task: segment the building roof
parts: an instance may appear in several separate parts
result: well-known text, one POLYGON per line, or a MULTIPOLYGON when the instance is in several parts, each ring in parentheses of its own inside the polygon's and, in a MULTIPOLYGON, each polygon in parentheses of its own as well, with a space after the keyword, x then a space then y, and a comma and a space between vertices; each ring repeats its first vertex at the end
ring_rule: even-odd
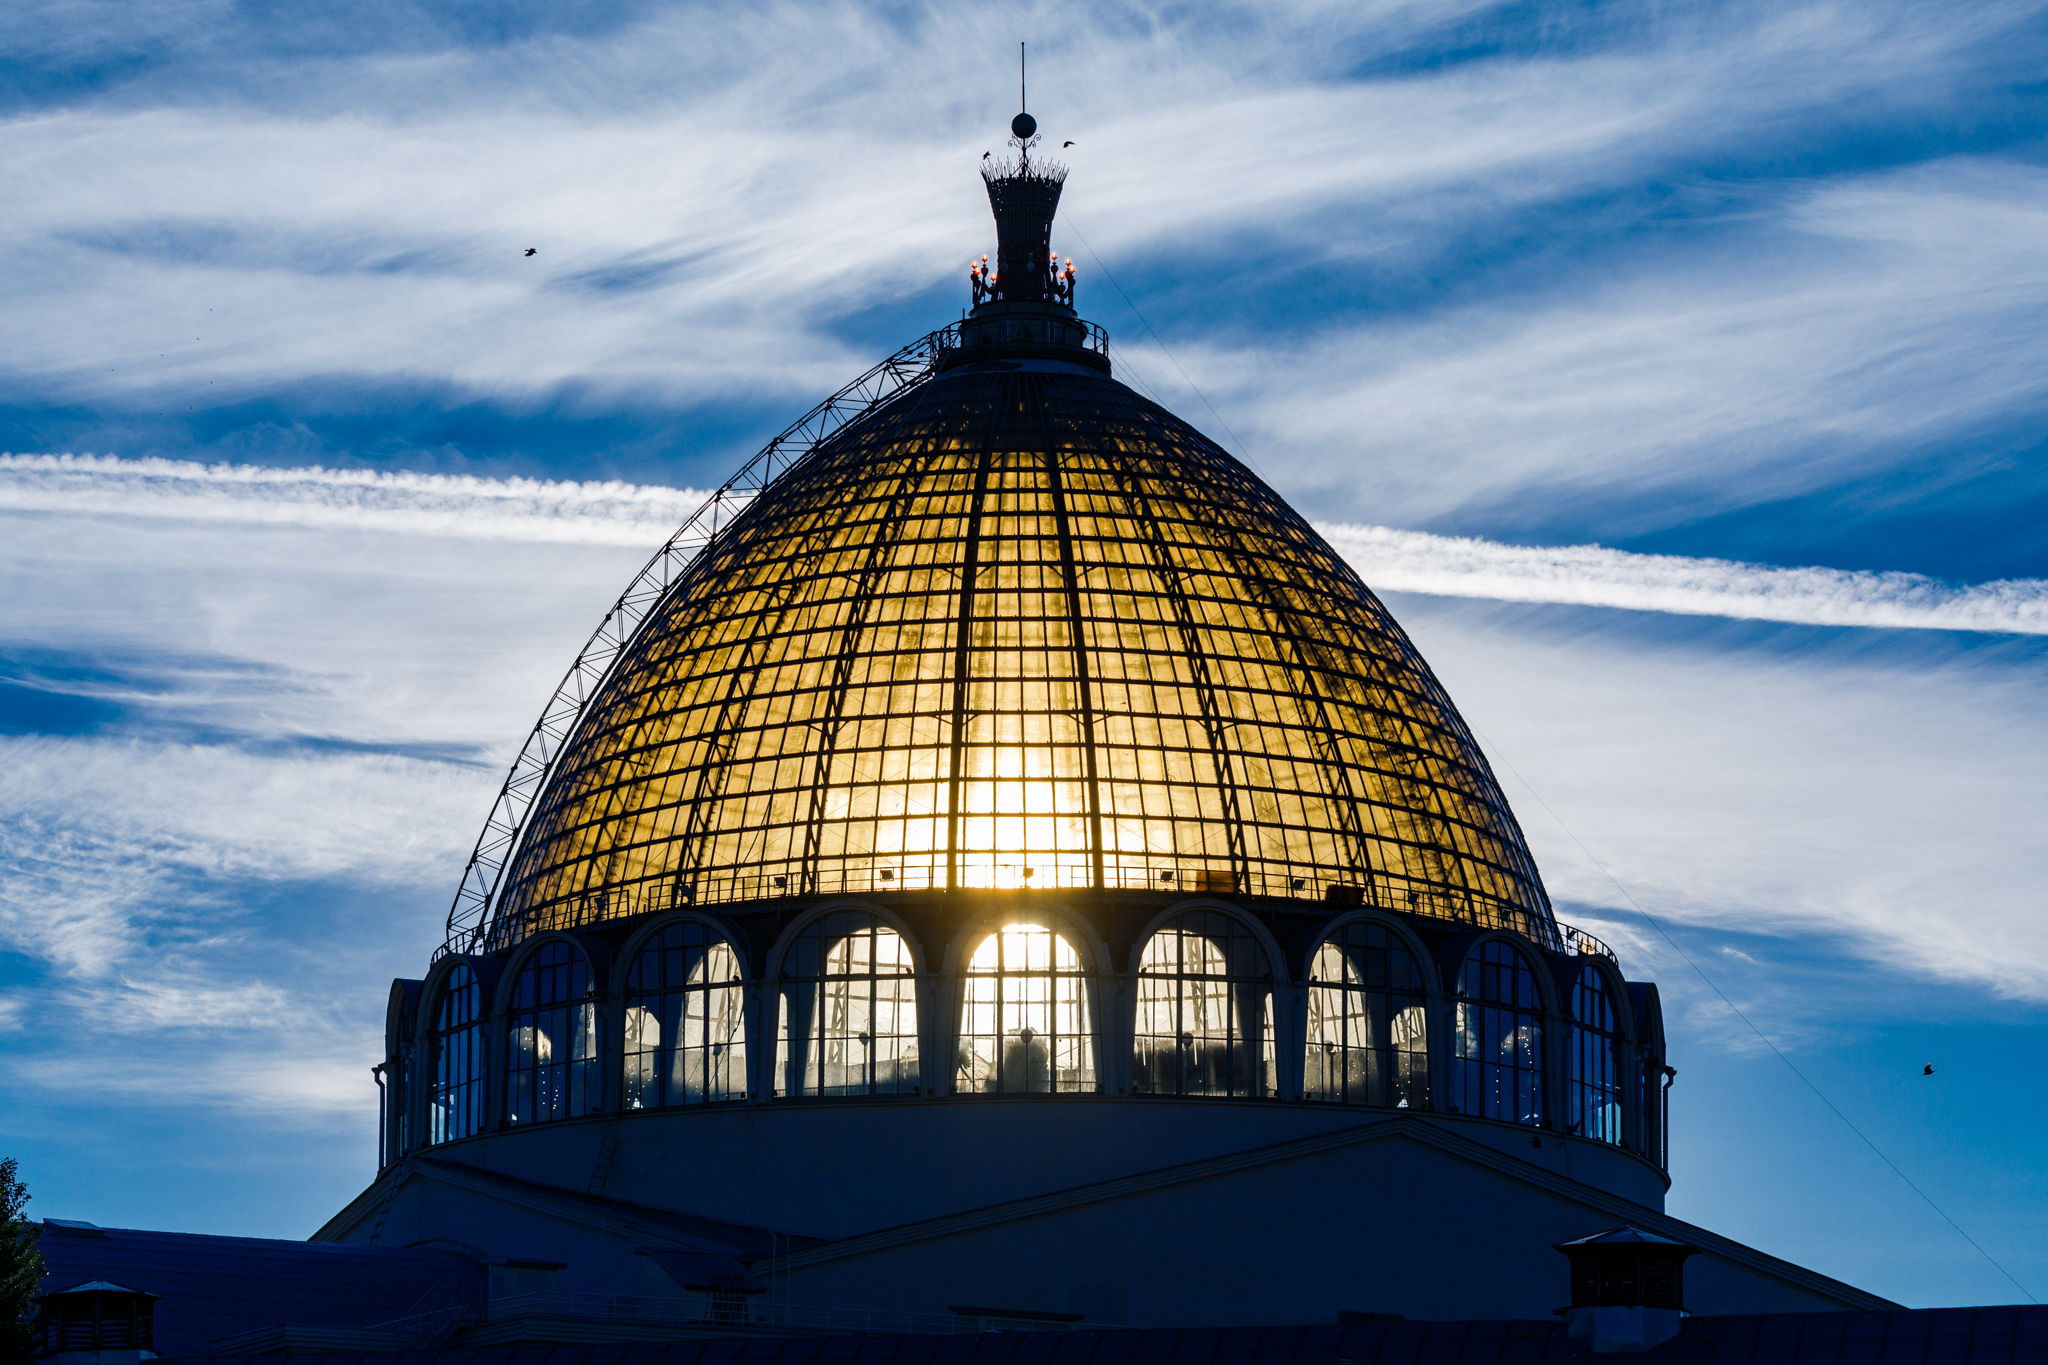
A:
POLYGON ((1633 1227, 1619 1227, 1594 1234, 1558 1243, 1558 1249, 1590 1247, 1631 1246, 1660 1246, 1681 1247, 1685 1244, 1633 1227))
POLYGON ((752 1337, 556 1345, 533 1344, 426 1350, 389 1354, 311 1353, 238 1357, 248 1365, 1348 1365, 1587 1365, 1591 1362, 1646 1365, 2013 1365, 2048 1360, 2048 1305, 1691 1318, 1675 1340, 1643 1352, 1593 1356, 1574 1344, 1554 1321, 1411 1322, 1398 1319, 1327 1326, 994 1332, 958 1335, 879 1335, 815 1337, 752 1337))
MULTIPOLYGON (((641 1240, 653 1247, 726 1256, 749 1256, 802 1251, 825 1239, 774 1228, 740 1224, 529 1181, 443 1156, 413 1155, 404 1165, 392 1168, 351 1205, 359 1211, 389 1195, 391 1185, 416 1176, 476 1192, 558 1218, 595 1225, 612 1233, 641 1240)), ((323 1237, 349 1214, 347 1210, 314 1236, 323 1237)))
POLYGON ((1414 645, 1333 549, 1253 473, 1187 424, 1102 373, 1054 361, 1007 361, 948 368, 842 428, 762 491, 646 617, 555 763, 501 884, 492 941, 655 909, 784 895, 964 888, 1141 888, 1323 899, 1335 887, 1394 908, 1549 935, 1549 907, 1515 819, 1473 738, 1414 645))
POLYGON ((45 1222, 38 1242, 46 1264, 44 1290, 62 1290, 86 1281, 105 1280, 158 1296, 154 1337, 161 1355, 202 1354, 217 1340, 281 1323, 366 1326, 449 1307, 482 1303, 485 1271, 477 1261, 450 1250, 386 1248, 100 1227, 72 1222, 45 1222))
POLYGON ((147 1297, 158 1297, 104 1280, 90 1280, 64 1288, 51 1290, 40 1296, 39 1301, 70 1295, 106 1293, 147 1297))

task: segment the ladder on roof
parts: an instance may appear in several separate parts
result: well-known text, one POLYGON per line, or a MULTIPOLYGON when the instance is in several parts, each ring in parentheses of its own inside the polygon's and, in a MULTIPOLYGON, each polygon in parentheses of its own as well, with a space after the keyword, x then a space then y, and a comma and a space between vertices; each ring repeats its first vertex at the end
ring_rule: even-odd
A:
POLYGON ((769 442, 707 500, 653 555, 599 624, 548 701, 510 769, 473 850, 448 915, 446 940, 435 956, 490 947, 490 916, 504 871, 517 848, 528 816, 561 753, 568 747, 590 702, 647 617, 680 580, 690 563, 734 520, 763 488, 811 455, 826 439, 851 422, 931 377, 944 353, 958 345, 958 326, 948 325, 904 347, 828 397, 769 442))
POLYGON ((380 1199, 376 1216, 366 1242, 371 1245, 378 1244, 387 1221, 399 1186, 410 1163, 402 1161, 383 1174, 385 1188, 380 1199))
POLYGON ((615 1114, 607 1124, 592 1163, 592 1168, 586 1189, 587 1194, 594 1197, 602 1196, 610 1179, 620 1141, 619 1125, 621 1116, 615 1114))

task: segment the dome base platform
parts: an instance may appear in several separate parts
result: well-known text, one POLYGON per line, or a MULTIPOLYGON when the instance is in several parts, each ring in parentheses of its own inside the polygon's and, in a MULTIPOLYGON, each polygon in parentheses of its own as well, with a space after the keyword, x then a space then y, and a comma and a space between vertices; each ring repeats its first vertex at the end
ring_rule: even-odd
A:
POLYGON ((1552 1246, 1623 1222, 1703 1248, 1687 1274, 1696 1313, 1884 1308, 1883 1300, 1661 1214, 1662 1175, 1646 1162, 1601 1144, 1469 1118, 1189 1100, 989 1097, 985 1102, 848 1101, 593 1117, 444 1145, 396 1164, 317 1234, 316 1241, 444 1245, 452 1235, 545 1293, 653 1302, 709 1295, 847 1313, 876 1310, 938 1316, 982 1309, 1034 1320, 1166 1326, 1333 1322, 1340 1313, 1391 1313, 1430 1319, 1540 1318, 1566 1299, 1566 1266, 1552 1246))

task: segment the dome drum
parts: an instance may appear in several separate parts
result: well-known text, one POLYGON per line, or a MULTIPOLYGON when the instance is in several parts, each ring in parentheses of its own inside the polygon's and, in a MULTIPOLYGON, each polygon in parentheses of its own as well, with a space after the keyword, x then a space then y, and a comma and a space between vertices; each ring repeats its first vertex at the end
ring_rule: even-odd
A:
POLYGON ((392 1012, 385 1126, 386 1163, 417 1149, 580 1119, 675 1117, 739 1107, 767 1115, 816 1102, 861 1101, 937 1108, 1006 1096, 1054 1103, 1192 1101, 1403 1114, 1587 1141, 1662 1168, 1662 1040, 1654 988, 1625 984, 1607 955, 1562 951, 1514 933, 1377 910, 1208 896, 984 892, 970 897, 898 895, 793 899, 607 920, 478 957, 450 956, 392 1012))

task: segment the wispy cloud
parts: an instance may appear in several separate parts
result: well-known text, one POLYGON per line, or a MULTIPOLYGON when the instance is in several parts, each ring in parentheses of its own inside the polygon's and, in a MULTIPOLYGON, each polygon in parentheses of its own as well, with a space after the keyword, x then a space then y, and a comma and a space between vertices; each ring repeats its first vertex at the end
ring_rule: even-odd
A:
MULTIPOLYGON (((707 496, 700 491, 610 482, 511 480, 301 467, 290 469, 69 455, 0 455, 0 509, 261 525, 342 528, 413 535, 651 547, 681 523, 707 496)), ((1326 524, 1318 528, 1377 589, 1825 625, 2048 634, 2048 580, 2020 580, 1957 588, 1919 575, 1766 566, 1721 560, 1637 554, 1597 546, 1531 547, 1372 526, 1326 524)))
MULTIPOLYGON (((970 168, 1008 104, 947 91, 1009 88, 981 17, 951 6, 911 6, 883 24, 861 6, 657 9, 585 32, 533 31, 510 43, 420 42, 402 56, 369 51, 311 64, 293 48, 238 50, 241 98, 202 100, 168 69, 119 98, 19 120, 0 155, 17 206, 0 229, 11 262, 9 369, 54 394, 213 403, 309 378, 428 379, 515 402, 568 386, 698 401, 742 391, 810 391, 859 362, 833 324, 850 314, 953 280, 988 228, 970 168)), ((1559 11, 1542 16, 1543 35, 1493 58, 1395 68, 1370 81, 1354 72, 1474 7, 1261 5, 1194 19, 1062 2, 1034 7, 1022 27, 1048 36, 1045 92, 1081 143, 1072 207, 1100 248, 1122 262, 1167 245, 1178 257, 1229 250, 1249 233, 1311 268, 1369 256, 1426 263, 1447 228, 1510 232, 1519 213, 1619 186, 1802 116, 1837 119, 1878 108, 1937 109, 1993 42, 2021 43, 2029 7, 1983 4, 1934 15, 1916 4, 1727 5, 1663 30, 1559 11)), ((218 34, 182 46, 186 74, 224 64, 218 34)))
POLYGON ((164 971, 216 951, 257 919, 261 904, 239 904, 221 888, 344 880, 365 890, 407 886, 445 876, 447 851, 462 843, 495 778, 486 770, 378 755, 250 753, 223 746, 35 736, 0 739, 0 867, 0 939, 77 979, 103 983, 116 992, 98 1018, 147 1026, 160 1016, 155 999, 226 1000, 164 971), (120 981, 144 963, 170 996, 157 997, 120 981))
POLYGON ((495 776, 486 770, 377 755, 245 752, 224 745, 174 745, 131 740, 33 737, 0 741, 0 947, 40 966, 39 980, 0 999, 0 1025, 30 1024, 37 1044, 0 1057, 11 1084, 58 1098, 99 1101, 111 1091, 142 1105, 216 1104, 305 1123, 364 1109, 371 1094, 364 1069, 377 1058, 381 1000, 373 978, 415 971, 437 936, 435 909, 495 776))
POLYGON ((48 1096, 118 1100, 129 1110, 203 1105, 241 1115, 258 1115, 281 1128, 316 1127, 330 1130, 337 1117, 355 1125, 373 1122, 375 1089, 368 1069, 378 1061, 378 1045, 366 1017, 306 1017, 296 1002, 292 1008, 264 1018, 260 1030, 218 1029, 207 1036, 207 1047, 193 1047, 190 1034, 179 1034, 176 1049, 97 1046, 91 1035, 78 1035, 64 1054, 22 1058, 9 1069, 15 1082, 48 1096))
POLYGON ((275 1028, 292 1017, 300 1005, 282 984, 255 979, 238 982, 182 981, 161 970, 161 964, 149 963, 147 972, 138 971, 112 982, 97 983, 70 993, 66 1003, 97 1021, 97 1033, 118 1035, 157 1034, 170 1030, 227 1031, 275 1028))
MULTIPOLYGON (((1181 358, 1266 460, 1282 461, 1295 487, 1326 487, 1341 506, 1394 509, 1406 523, 1544 524, 1598 505, 1622 535, 1666 527, 1851 481, 1947 448, 1952 478, 1995 459, 1987 433, 2027 441, 2048 409, 2048 380, 2029 360, 2048 299, 2048 268, 2036 246, 2048 232, 2048 171, 2026 162, 1957 158, 1900 171, 1745 191, 1717 230, 1619 246, 1599 263, 1560 266, 1537 284, 1408 315, 1327 320, 1296 340, 1259 339, 1257 351, 1191 342, 1181 358)), ((1170 388, 1173 369, 1147 356, 1146 374, 1170 388)))

